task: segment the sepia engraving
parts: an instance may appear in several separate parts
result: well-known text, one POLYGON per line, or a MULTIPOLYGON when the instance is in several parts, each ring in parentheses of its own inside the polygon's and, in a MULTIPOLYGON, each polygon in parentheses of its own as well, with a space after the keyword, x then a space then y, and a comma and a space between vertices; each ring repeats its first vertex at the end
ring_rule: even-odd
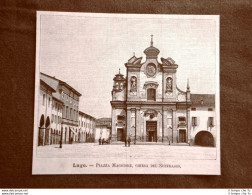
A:
POLYGON ((218 59, 219 21, 218 16, 179 16, 175 15, 162 17, 158 15, 104 14, 49 12, 37 12, 37 42, 35 104, 33 157, 33 174, 188 174, 205 174, 216 175, 220 174, 220 154, 219 89, 219 63, 218 59), (121 26, 128 27, 124 34, 121 26), (129 36, 135 34, 137 38, 129 36), (99 29, 94 24, 100 25, 99 29), (208 61, 202 61, 203 57, 208 61), (169 52, 175 56, 170 56, 169 52))

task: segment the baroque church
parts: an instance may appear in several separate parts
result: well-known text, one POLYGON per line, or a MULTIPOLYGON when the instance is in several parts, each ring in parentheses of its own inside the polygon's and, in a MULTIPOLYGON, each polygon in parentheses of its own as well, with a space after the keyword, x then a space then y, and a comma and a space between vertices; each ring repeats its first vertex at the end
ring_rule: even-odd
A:
POLYGON ((159 142, 172 145, 192 145, 215 146, 216 140, 215 115, 215 94, 190 94, 189 80, 183 90, 179 89, 176 82, 176 73, 179 66, 175 62, 172 58, 160 58, 161 62, 159 62, 158 57, 160 50, 153 46, 153 37, 151 36, 150 46, 144 50, 146 57, 146 61, 142 63, 142 57, 137 58, 134 54, 125 64, 126 70, 126 76, 122 75, 119 69, 119 73, 114 76, 114 83, 112 91, 112 99, 111 103, 112 109, 111 138, 112 142, 116 142, 125 141, 126 138, 130 137, 133 143, 148 142, 159 142))

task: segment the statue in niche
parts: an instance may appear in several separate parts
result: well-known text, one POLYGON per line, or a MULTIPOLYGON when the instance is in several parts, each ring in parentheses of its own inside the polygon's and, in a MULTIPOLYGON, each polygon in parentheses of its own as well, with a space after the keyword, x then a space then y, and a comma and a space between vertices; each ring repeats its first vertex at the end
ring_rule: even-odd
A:
POLYGON ((168 92, 172 92, 172 79, 173 78, 169 77, 166 79, 166 91, 168 92))
POLYGON ((132 76, 130 82, 131 82, 131 86, 130 91, 132 92, 136 92, 137 90, 137 78, 134 76, 132 76))

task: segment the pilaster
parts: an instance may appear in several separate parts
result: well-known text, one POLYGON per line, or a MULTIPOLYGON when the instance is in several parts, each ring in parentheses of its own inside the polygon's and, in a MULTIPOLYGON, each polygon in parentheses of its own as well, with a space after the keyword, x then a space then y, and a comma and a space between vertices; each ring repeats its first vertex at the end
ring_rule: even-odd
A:
POLYGON ((163 140, 162 138, 163 142, 167 142, 168 140, 168 133, 167 124, 168 126, 167 119, 167 115, 168 115, 167 111, 167 107, 164 107, 163 110, 163 118, 162 116, 163 120, 163 130, 162 134, 163 140))
POLYGON ((127 138, 130 134, 131 126, 131 109, 129 108, 127 108, 127 128, 125 134, 126 135, 123 137, 127 138))
POLYGON ((136 108, 136 115, 135 113, 136 121, 136 125, 135 123, 136 127, 136 141, 140 140, 141 134, 141 119, 140 112, 140 108, 136 108))
POLYGON ((176 108, 172 108, 172 143, 176 143, 178 142, 177 127, 177 120, 176 115, 177 113, 176 108))
POLYGON ((190 108, 187 108, 186 112, 187 118, 187 143, 189 143, 191 145, 190 143, 192 142, 191 137, 191 127, 190 112, 190 108))
POLYGON ((115 108, 112 107, 112 128, 111 126, 112 130, 112 134, 111 141, 117 141, 117 137, 116 126, 116 115, 115 108))

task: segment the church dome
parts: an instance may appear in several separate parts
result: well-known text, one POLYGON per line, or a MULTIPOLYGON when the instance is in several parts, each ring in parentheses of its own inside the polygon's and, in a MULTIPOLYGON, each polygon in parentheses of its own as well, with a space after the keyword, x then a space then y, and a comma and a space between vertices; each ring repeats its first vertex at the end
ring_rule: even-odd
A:
POLYGON ((150 47, 149 47, 144 50, 145 55, 146 53, 146 58, 149 59, 156 59, 158 55, 160 52, 158 49, 153 46, 153 35, 151 35, 151 43, 150 47))

